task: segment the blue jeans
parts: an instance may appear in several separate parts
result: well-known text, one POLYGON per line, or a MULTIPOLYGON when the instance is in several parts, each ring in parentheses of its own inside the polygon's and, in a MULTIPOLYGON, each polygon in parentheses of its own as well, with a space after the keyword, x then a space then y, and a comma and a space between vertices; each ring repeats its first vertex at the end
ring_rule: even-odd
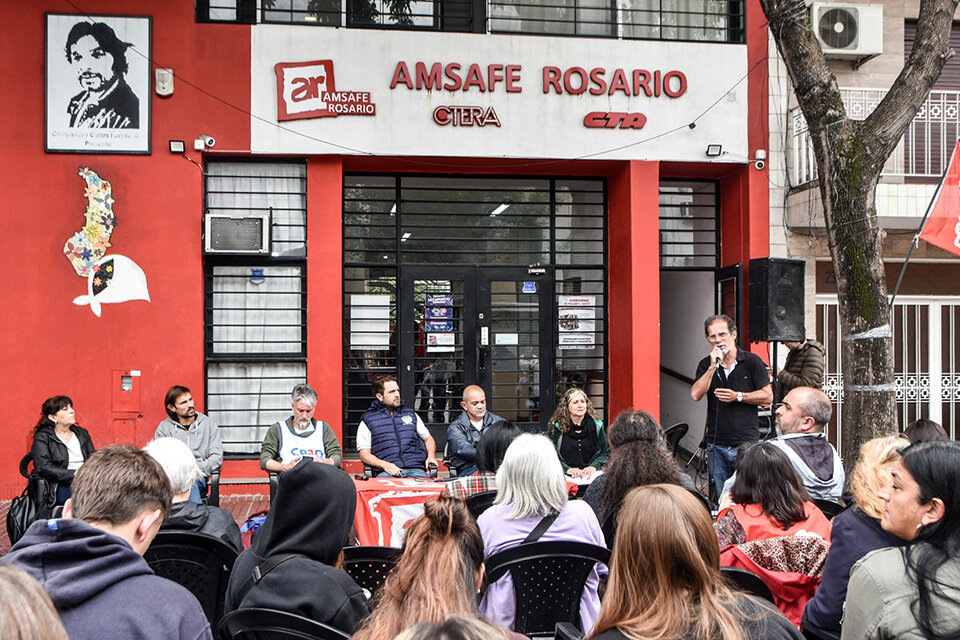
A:
POLYGON ((202 497, 206 492, 206 480, 201 478, 196 480, 194 484, 191 488, 189 498, 188 496, 188 501, 198 504, 202 504, 202 497))
MULTIPOLYGON (((401 470, 402 472, 400 477, 407 478, 425 478, 429 477, 427 473, 424 469, 414 468, 405 468, 401 470)), ((376 477, 381 478, 386 478, 393 477, 385 471, 376 474, 376 477)))
POLYGON ((707 451, 707 462, 711 483, 711 499, 714 503, 718 502, 725 482, 734 473, 736 466, 738 447, 713 444, 708 444, 707 451))

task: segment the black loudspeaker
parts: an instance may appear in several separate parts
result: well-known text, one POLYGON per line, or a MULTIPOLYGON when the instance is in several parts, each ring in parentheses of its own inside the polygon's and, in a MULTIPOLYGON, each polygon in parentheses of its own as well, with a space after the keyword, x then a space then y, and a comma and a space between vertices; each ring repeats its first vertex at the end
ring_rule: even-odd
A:
POLYGON ((749 326, 748 331, 749 341, 805 341, 804 304, 804 279, 805 263, 801 260, 770 258, 760 258, 749 260, 749 326))

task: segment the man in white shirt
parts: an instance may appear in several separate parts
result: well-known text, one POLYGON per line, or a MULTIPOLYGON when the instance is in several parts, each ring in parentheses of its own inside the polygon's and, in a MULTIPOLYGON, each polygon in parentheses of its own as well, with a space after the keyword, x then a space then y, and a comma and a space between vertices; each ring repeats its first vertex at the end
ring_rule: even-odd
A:
POLYGON ((372 385, 376 398, 362 418, 357 430, 356 440, 360 458, 363 463, 375 468, 375 474, 381 477, 428 477, 427 470, 431 464, 437 466, 435 441, 420 419, 411 408, 403 406, 398 383, 394 376, 382 375, 375 378, 372 385))

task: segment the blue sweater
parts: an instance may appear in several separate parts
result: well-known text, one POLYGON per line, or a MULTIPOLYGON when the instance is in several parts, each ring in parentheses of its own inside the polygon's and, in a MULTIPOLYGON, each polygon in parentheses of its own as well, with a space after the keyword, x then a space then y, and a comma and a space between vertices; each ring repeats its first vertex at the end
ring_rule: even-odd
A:
POLYGON ((851 569, 857 561, 871 551, 882 548, 902 545, 906 542, 882 529, 879 521, 867 515, 857 505, 843 511, 832 520, 831 545, 826 559, 820 584, 813 598, 807 604, 804 610, 802 623, 804 627, 808 626, 839 638, 844 604, 851 569))

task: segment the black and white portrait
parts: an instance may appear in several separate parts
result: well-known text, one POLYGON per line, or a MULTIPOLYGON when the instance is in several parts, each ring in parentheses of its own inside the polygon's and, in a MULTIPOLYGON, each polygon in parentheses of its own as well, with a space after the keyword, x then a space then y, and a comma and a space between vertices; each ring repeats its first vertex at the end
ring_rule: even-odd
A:
POLYGON ((46 151, 105 153, 149 153, 150 51, 150 17, 87 16, 79 15, 46 14, 46 151))

